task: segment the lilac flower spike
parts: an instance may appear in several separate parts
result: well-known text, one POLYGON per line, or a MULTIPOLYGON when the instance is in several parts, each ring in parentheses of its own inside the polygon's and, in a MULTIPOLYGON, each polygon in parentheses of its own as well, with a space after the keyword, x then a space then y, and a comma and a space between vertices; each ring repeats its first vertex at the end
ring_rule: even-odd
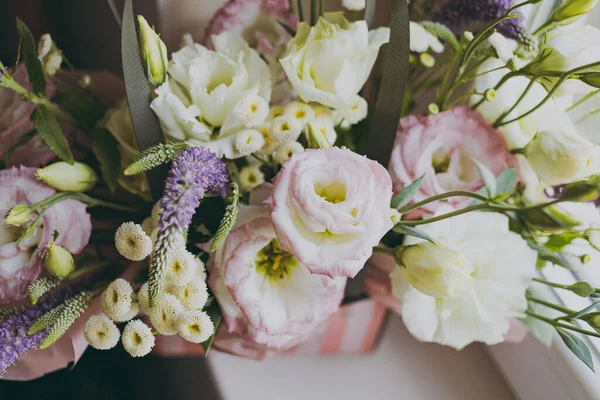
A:
POLYGON ((161 212, 160 214, 154 252, 151 259, 149 281, 149 300, 152 307, 164 283, 164 277, 170 256, 175 249, 179 235, 187 231, 196 209, 206 193, 214 193, 225 196, 229 179, 225 165, 213 152, 201 147, 192 147, 181 152, 174 161, 165 184, 164 194, 160 201, 161 212))

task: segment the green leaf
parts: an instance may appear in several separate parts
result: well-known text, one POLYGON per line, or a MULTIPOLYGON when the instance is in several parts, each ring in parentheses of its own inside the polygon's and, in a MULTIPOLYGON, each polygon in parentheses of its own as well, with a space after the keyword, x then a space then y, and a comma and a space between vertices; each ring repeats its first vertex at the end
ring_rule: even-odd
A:
POLYGON ((69 147, 69 143, 63 134, 56 118, 45 105, 38 105, 31 115, 31 119, 39 134, 42 139, 49 147, 51 151, 61 159, 72 165, 74 163, 74 159, 69 147))
POLYGON ((510 196, 514 191, 516 186, 517 180, 517 171, 515 167, 511 167, 502 171, 498 176, 496 180, 498 196, 504 198, 510 196))
POLYGON ((567 261, 559 256, 553 252, 538 244, 529 240, 528 243, 529 247, 537 251, 538 254, 537 267, 541 268, 545 266, 546 262, 549 262, 555 265, 560 266, 567 269, 571 269, 571 267, 567 261))
POLYGON ((594 294, 595 290, 589 283, 585 282, 581 281, 583 282, 578 282, 567 287, 567 291, 568 290, 572 292, 581 297, 589 297, 593 292, 594 294))
POLYGON ((421 185, 425 175, 423 175, 407 186, 402 189, 397 195, 392 198, 391 204, 391 208, 399 209, 404 206, 408 204, 417 193, 421 185))
POLYGON ((473 159, 476 164, 481 176, 488 193, 489 197, 495 197, 497 192, 497 185, 496 178, 492 172, 488 167, 477 160, 473 159))
POLYGON ((32 35, 27 26, 23 22, 22 20, 17 18, 17 29, 22 41, 23 56, 29 79, 31 84, 32 92, 39 94, 45 94, 46 84, 43 68, 41 63, 37 56, 36 46, 32 35))
POLYGON ((451 45, 455 51, 459 51, 460 45, 455 35, 449 28, 442 24, 436 22, 428 21, 423 21, 419 23, 423 28, 437 37, 445 41, 451 45))
POLYGON ((94 130, 92 134, 93 144, 93 151, 99 161, 103 179, 108 186, 111 192, 115 192, 121 171, 121 158, 117 141, 107 129, 99 128, 94 130))
POLYGON ((583 316, 587 314, 589 312, 595 309, 600 303, 600 301, 596 301, 598 302, 593 303, 586 307, 581 310, 569 315, 559 318, 562 319, 567 320, 578 319, 583 316))
POLYGON ((52 102, 63 107, 77 122, 80 128, 86 131, 94 128, 97 124, 104 116, 106 112, 106 108, 100 100, 94 98, 91 94, 80 91, 61 91, 52 97, 52 102))
MULTIPOLYGON (((478 191, 474 192, 482 196, 487 197, 488 195, 487 189, 485 187, 483 187, 478 190, 478 191)), ((477 199, 473 199, 468 205, 468 207, 470 207, 474 205, 482 204, 483 203, 482 201, 477 199)))
POLYGON ((214 332, 212 336, 204 342, 201 345, 204 351, 205 358, 207 357, 210 349, 213 343, 220 324, 222 320, 222 315, 218 305, 215 301, 205 310, 211 319, 213 323, 214 327, 214 332))
POLYGON ((435 239, 430 236, 426 233, 422 231, 415 228, 404 225, 396 225, 393 229, 394 232, 405 235, 413 236, 430 242, 435 244, 435 239))
POLYGON ((561 338, 567 347, 583 362, 593 371, 594 371, 593 359, 590 351, 587 345, 580 339, 576 336, 564 329, 557 327, 556 329, 561 338))
POLYGON ((543 244, 548 250, 556 252, 560 252, 566 245, 570 244, 577 238, 583 237, 583 235, 579 233, 575 232, 565 232, 560 234, 554 234, 550 235, 547 241, 543 244))

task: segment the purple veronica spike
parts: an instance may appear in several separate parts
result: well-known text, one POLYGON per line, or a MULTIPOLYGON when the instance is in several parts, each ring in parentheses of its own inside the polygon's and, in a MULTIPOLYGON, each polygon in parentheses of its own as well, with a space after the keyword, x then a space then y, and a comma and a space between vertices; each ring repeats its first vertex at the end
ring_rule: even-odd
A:
MULTIPOLYGON (((500 17, 512 6, 513 0, 449 0, 432 15, 432 19, 447 26, 456 34, 461 34, 464 30, 475 29, 500 17)), ((523 27, 523 17, 506 20, 497 26, 497 30, 506 37, 522 42, 530 36, 523 27)))
POLYGON ((229 179, 225 165, 213 152, 201 147, 194 147, 187 149, 180 153, 174 161, 165 184, 164 194, 160 201, 161 210, 154 252, 151 260, 149 282, 149 296, 150 302, 152 306, 163 284, 164 276, 170 255, 175 247, 178 234, 187 231, 196 209, 206 193, 215 193, 225 196, 229 179))
POLYGON ((33 307, 25 309, 10 317, 0 324, 0 375, 10 366, 16 362, 21 357, 30 350, 38 347, 45 337, 48 329, 43 329, 35 334, 29 335, 27 333, 32 324, 55 306, 64 302, 74 294, 74 290, 70 286, 55 295, 49 296, 43 301, 33 307))

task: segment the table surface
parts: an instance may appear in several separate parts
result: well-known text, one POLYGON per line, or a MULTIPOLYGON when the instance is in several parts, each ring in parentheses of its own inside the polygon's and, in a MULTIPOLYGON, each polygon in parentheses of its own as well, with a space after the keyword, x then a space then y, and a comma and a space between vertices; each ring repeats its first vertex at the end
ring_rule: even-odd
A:
POLYGON ((225 400, 256 400, 284 399, 288 400, 325 399, 363 400, 370 397, 380 400, 442 399, 447 400, 494 399, 509 400, 514 398, 508 386, 494 365, 483 345, 474 344, 459 352, 447 347, 418 342, 408 333, 399 316, 392 315, 379 346, 373 354, 361 356, 348 355, 342 356, 312 356, 286 355, 276 356, 264 361, 253 361, 215 352, 208 359, 225 400))

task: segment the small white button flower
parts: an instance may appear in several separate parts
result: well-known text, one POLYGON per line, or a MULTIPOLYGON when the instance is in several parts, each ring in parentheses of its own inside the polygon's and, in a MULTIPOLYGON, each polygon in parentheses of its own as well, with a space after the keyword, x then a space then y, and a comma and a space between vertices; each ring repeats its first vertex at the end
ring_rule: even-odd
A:
POLYGON ((240 183, 243 190, 248 191, 261 184, 265 182, 265 178, 263 173, 260 169, 260 164, 250 165, 242 168, 239 174, 240 183))
POLYGON ((392 208, 391 211, 392 212, 391 219, 393 224, 396 225, 396 224, 401 221, 402 215, 397 209, 392 208))
POLYGON ((307 123, 315 119, 315 111, 310 105, 300 101, 293 101, 284 107, 284 115, 288 115, 296 119, 300 123, 302 127, 305 127, 307 123))
POLYGON ((107 317, 103 315, 94 315, 86 322, 83 333, 89 345, 98 350, 106 350, 114 348, 117 344, 120 338, 120 332, 116 325, 107 317))
POLYGON ((174 335, 178 333, 177 325, 178 317, 184 310, 184 308, 180 301, 174 296, 168 293, 162 293, 158 298, 156 306, 150 309, 148 315, 150 316, 150 320, 155 329, 160 333, 164 335, 174 335))
POLYGON ((267 119, 269 122, 282 115, 284 115, 284 108, 283 106, 275 105, 277 106, 272 106, 269 111, 268 119, 267 119))
POLYGON ((239 133, 236 138, 235 143, 236 150, 243 156, 248 156, 255 152, 259 150, 265 145, 265 141, 262 134, 258 131, 253 129, 248 129, 239 133))
POLYGON ((125 322, 129 321, 138 315, 140 311, 140 307, 138 302, 132 302, 130 308, 128 312, 124 314, 119 316, 115 316, 112 321, 119 322, 125 322))
POLYGON ((357 96, 356 103, 353 107, 346 109, 342 109, 334 111, 334 119, 344 120, 353 125, 356 124, 366 118, 368 113, 368 103, 363 97, 357 96))
POLYGON ((129 322, 124 329, 122 336, 122 344, 126 351, 133 357, 142 357, 150 353, 155 343, 155 339, 153 334, 151 328, 140 320, 135 320, 129 322))
POLYGON ((178 331, 179 335, 188 342, 197 343, 201 343, 209 339, 214 332, 214 325, 209 316, 204 311, 187 311, 182 313, 178 321, 178 331))
POLYGON ((132 306, 132 298, 133 290, 129 282, 124 279, 120 278, 111 283, 101 295, 101 301, 102 309, 107 316, 113 320, 117 320, 126 316, 131 312, 132 306))
POLYGON ((193 254, 184 249, 179 249, 173 256, 166 276, 168 281, 175 285, 186 285, 194 276, 195 270, 197 266, 194 260, 195 258, 193 254))
POLYGON ((269 106, 267 102, 264 98, 257 95, 252 95, 246 97, 239 102, 234 109, 234 112, 237 117, 246 128, 254 128, 263 124, 266 120, 269 114, 269 106))
POLYGON ((195 279, 185 285, 181 286, 170 286, 167 290, 168 292, 176 297, 187 310, 197 310, 203 308, 208 299, 208 289, 205 281, 200 279, 195 279))
POLYGON ((272 121, 271 128, 271 139, 280 146, 286 143, 296 141, 302 131, 303 126, 297 119, 291 116, 287 115, 283 115, 276 118, 272 121))
POLYGON ((283 164, 292 157, 292 155, 296 153, 300 153, 305 151, 304 147, 298 142, 291 142, 285 144, 278 149, 273 155, 276 162, 283 164))
POLYGON ((115 234, 115 242, 118 252, 124 257, 132 261, 140 261, 146 258, 152 251, 152 241, 150 237, 143 229, 140 225, 132 222, 128 222, 121 225, 117 230, 115 234))
POLYGON ((262 148, 257 151, 258 154, 265 155, 270 155, 277 149, 278 143, 273 140, 271 136, 271 123, 266 124, 261 126, 255 129, 262 134, 264 140, 264 144, 262 148))

